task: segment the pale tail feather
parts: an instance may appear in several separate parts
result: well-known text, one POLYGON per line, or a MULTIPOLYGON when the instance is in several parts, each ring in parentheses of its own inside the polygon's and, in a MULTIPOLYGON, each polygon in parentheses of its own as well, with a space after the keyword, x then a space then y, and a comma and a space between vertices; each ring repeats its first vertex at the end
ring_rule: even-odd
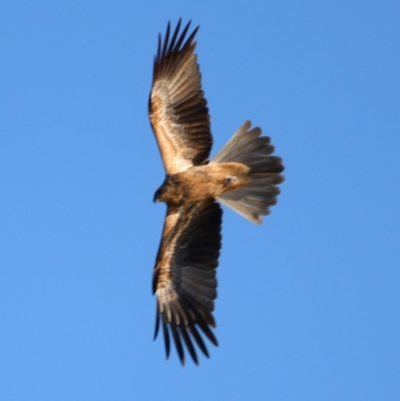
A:
POLYGON ((250 167, 249 173, 250 181, 246 186, 225 192, 216 199, 251 221, 257 224, 262 224, 261 216, 270 214, 269 207, 277 203, 277 197, 280 191, 277 185, 284 181, 284 177, 280 174, 284 169, 281 158, 271 155, 275 149, 270 142, 270 138, 266 137, 261 137, 261 129, 257 127, 250 130, 251 125, 250 121, 246 121, 221 150, 209 163, 240 162, 250 167))

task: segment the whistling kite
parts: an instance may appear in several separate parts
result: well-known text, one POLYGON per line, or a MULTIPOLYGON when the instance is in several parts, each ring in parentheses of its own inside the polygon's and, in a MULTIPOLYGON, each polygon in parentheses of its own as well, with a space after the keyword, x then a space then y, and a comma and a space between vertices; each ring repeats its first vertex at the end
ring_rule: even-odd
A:
POLYGON ((194 39, 199 26, 186 38, 190 21, 180 34, 181 19, 171 37, 169 22, 163 42, 159 34, 158 51, 154 61, 153 81, 149 102, 150 121, 160 150, 166 172, 165 180, 154 196, 154 200, 167 203, 167 212, 153 275, 153 291, 157 297, 157 307, 155 337, 158 333, 160 318, 163 328, 167 359, 170 351, 170 337, 171 333, 182 364, 184 364, 184 344, 197 365, 198 360, 195 343, 208 358, 208 351, 198 329, 216 346, 218 341, 209 327, 216 327, 213 313, 217 290, 216 270, 221 246, 221 234, 222 210, 216 200, 226 205, 254 223, 261 224, 261 216, 269 214, 269 206, 275 205, 279 191, 277 186, 285 179, 280 174, 284 169, 281 158, 272 155, 274 149, 268 137, 261 136, 261 128, 252 128, 249 121, 244 123, 220 152, 213 159, 208 160, 212 142, 207 104, 202 89, 194 39))

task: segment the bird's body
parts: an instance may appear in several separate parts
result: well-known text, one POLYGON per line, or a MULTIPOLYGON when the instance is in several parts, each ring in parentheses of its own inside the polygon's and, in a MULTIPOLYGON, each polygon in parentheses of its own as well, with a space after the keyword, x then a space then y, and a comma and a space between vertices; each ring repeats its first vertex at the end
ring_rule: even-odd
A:
POLYGON ((215 324, 213 313, 217 290, 216 270, 221 246, 221 236, 222 210, 219 201, 254 223, 261 224, 261 216, 269 214, 269 207, 275 204, 279 190, 277 186, 284 180, 281 174, 284 169, 280 158, 271 154, 275 151, 268 137, 262 137, 260 128, 252 128, 249 121, 245 122, 217 155, 208 160, 212 144, 208 108, 201 86, 200 74, 193 40, 198 27, 186 38, 190 23, 180 32, 180 20, 171 37, 169 25, 163 42, 159 36, 158 52, 154 62, 153 83, 149 101, 149 114, 166 172, 166 178, 154 196, 154 200, 167 203, 167 211, 161 240, 153 274, 153 292, 157 295, 156 337, 161 320, 167 356, 170 352, 170 334, 173 339, 182 365, 185 359, 184 352, 185 346, 196 364, 198 360, 195 345, 208 357, 208 351, 200 332, 217 346, 217 341, 211 329, 215 324))
POLYGON ((210 164, 195 166, 171 176, 167 176, 163 184, 156 192, 155 200, 164 202, 169 206, 181 206, 188 205, 210 199, 215 199, 223 193, 243 186, 247 184, 249 180, 248 175, 249 167, 241 163, 229 162, 231 163, 210 164))

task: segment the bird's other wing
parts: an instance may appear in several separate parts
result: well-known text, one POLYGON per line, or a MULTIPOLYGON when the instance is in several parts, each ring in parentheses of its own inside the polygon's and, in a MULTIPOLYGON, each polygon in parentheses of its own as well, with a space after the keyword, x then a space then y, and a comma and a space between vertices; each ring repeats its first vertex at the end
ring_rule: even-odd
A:
POLYGON ((159 34, 158 51, 154 61, 153 80, 149 101, 149 112, 150 120, 162 157, 166 173, 170 175, 183 171, 195 165, 199 165, 207 161, 212 145, 212 138, 210 130, 210 120, 207 105, 201 86, 201 77, 196 55, 194 52, 196 44, 193 40, 199 27, 194 30, 186 40, 186 35, 189 29, 190 21, 180 34, 180 19, 170 39, 170 22, 163 41, 159 34))
POLYGON ((222 210, 218 203, 211 201, 205 202, 177 208, 168 208, 161 242, 153 275, 153 291, 157 297, 157 303, 155 337, 157 337, 160 321, 163 328, 167 359, 170 352, 170 333, 174 341, 182 366, 185 362, 184 345, 194 361, 198 365, 198 359, 195 347, 196 343, 205 356, 209 357, 208 351, 198 329, 216 346, 217 340, 209 327, 215 327, 215 322, 212 314, 217 293, 216 271, 221 245, 221 234, 222 210))

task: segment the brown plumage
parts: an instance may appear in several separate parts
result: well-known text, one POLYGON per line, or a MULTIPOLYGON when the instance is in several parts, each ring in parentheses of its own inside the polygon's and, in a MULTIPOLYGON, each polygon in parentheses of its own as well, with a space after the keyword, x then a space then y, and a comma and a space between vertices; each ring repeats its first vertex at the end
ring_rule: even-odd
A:
POLYGON ((269 214, 269 207, 275 204, 279 190, 277 186, 284 180, 281 174, 284 169, 280 158, 272 155, 274 149, 268 137, 262 137, 260 128, 252 128, 249 121, 244 123, 225 146, 212 160, 208 161, 212 140, 207 104, 202 89, 194 39, 198 27, 186 38, 191 23, 189 22, 180 34, 181 19, 171 36, 169 22, 164 40, 159 36, 158 51, 154 61, 153 82, 149 102, 150 121, 161 153, 166 173, 166 180, 155 193, 154 200, 166 202, 167 212, 153 275, 153 291, 157 297, 155 338, 161 322, 163 329, 167 358, 170 352, 170 336, 172 335, 181 363, 185 362, 185 347, 197 365, 198 359, 195 345, 208 357, 208 352, 202 334, 217 346, 217 341, 211 329, 216 326, 213 314, 217 291, 216 271, 221 245, 222 209, 216 201, 223 203, 254 223, 261 224, 261 216, 269 214))

